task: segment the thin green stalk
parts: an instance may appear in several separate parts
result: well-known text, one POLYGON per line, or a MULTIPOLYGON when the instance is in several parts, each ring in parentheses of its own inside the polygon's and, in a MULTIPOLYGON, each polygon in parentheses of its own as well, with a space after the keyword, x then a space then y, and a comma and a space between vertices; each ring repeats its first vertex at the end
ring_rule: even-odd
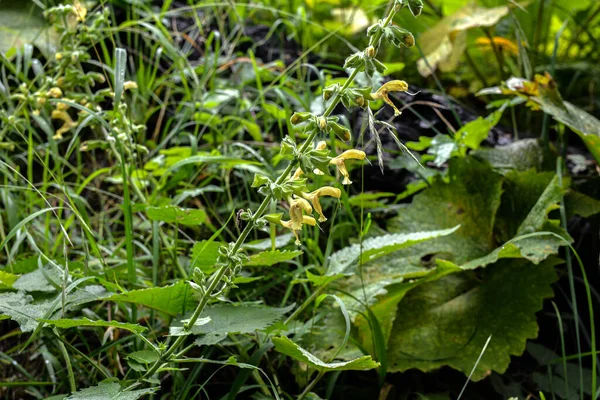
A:
MULTIPOLYGON (((75 393, 77 390, 74 373, 73 370, 69 355, 64 344, 61 340, 58 340, 57 343, 60 351, 64 359, 68 373, 69 382, 70 388, 71 393, 75 393)), ((54 327, 53 332, 56 336, 60 336, 58 332, 54 327)))
MULTIPOLYGON (((580 375, 580 388, 583 388, 583 370, 581 352, 581 346, 579 325, 580 321, 577 302, 572 264, 571 253, 569 249, 566 249, 565 254, 565 262, 567 266, 569 286, 571 295, 571 300, 574 318, 577 351, 579 355, 578 360, 580 375)), ((564 199, 561 199, 560 210, 561 225, 566 231, 567 227, 567 221, 566 212, 564 204, 564 199)), ((562 176, 563 160, 561 155, 557 159, 557 173, 559 181, 559 187, 562 187, 563 181, 562 176)), ((581 399, 583 399, 583 391, 581 391, 581 399)))
POLYGON ((298 400, 302 400, 303 399, 309 394, 314 387, 321 379, 324 375, 325 373, 324 371, 320 371, 313 381, 310 382, 306 387, 303 392, 299 395, 298 400))

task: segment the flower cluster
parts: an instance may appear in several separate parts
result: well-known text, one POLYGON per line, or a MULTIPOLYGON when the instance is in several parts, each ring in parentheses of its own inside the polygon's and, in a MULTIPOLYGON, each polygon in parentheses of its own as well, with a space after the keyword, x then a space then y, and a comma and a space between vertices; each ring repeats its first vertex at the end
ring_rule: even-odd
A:
MULTIPOLYGON (((303 225, 317 226, 317 221, 313 216, 313 212, 318 215, 318 222, 326 222, 327 218, 324 213, 320 200, 323 197, 332 197, 338 199, 341 197, 341 190, 331 186, 324 186, 312 191, 306 190, 306 179, 301 177, 306 174, 302 167, 298 167, 295 172, 284 185, 280 185, 284 188, 277 193, 287 193, 283 199, 289 204, 289 220, 282 220, 283 213, 264 215, 266 221, 279 225, 291 230, 295 236, 297 245, 301 244, 298 232, 302 230, 303 225)), ((335 166, 343 178, 342 184, 347 185, 352 183, 349 178, 349 173, 345 163, 348 160, 365 160, 366 154, 360 150, 353 149, 345 151, 341 154, 332 158, 328 157, 327 164, 335 166)), ((327 147, 326 142, 322 141, 317 143, 314 150, 323 154, 327 151, 327 147)), ((323 169, 318 168, 313 168, 311 172, 318 175, 324 175, 323 169)), ((254 181, 263 181, 265 184, 270 183, 272 188, 274 184, 263 178, 257 177, 254 181)))

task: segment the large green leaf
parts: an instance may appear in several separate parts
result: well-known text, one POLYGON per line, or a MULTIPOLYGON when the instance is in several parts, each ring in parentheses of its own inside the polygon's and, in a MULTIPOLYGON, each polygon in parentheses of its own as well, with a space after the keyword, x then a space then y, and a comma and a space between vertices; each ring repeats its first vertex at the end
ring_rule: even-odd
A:
POLYGON ((12 288, 14 283, 19 277, 19 275, 9 273, 5 271, 1 270, 0 271, 0 289, 8 289, 12 288))
POLYGON ((192 249, 190 262, 192 268, 200 268, 203 272, 208 274, 215 270, 215 265, 219 256, 219 248, 227 243, 203 240, 195 243, 192 249))
POLYGON ((105 297, 105 300, 116 301, 122 301, 142 305, 172 315, 182 314, 191 309, 195 302, 192 295, 192 291, 188 284, 184 282, 180 282, 168 286, 145 289, 135 290, 105 297))
POLYGON ((13 285, 13 288, 19 290, 23 290, 27 292, 56 292, 62 283, 63 282, 61 274, 56 268, 39 268, 31 272, 21 275, 13 285))
POLYGON ((176 223, 184 225, 198 225, 203 223, 206 218, 206 211, 199 209, 194 209, 182 208, 171 205, 156 207, 146 207, 145 211, 149 219, 172 223, 176 223))
POLYGON ((490 147, 476 149, 472 154, 478 158, 485 160, 491 164, 494 169, 501 174, 505 174, 511 171, 524 171, 532 169, 537 170, 541 169, 543 160, 543 151, 537 139, 523 139, 511 143, 505 146, 490 147))
POLYGON ((136 400, 144 396, 154 393, 156 389, 148 388, 128 391, 126 390, 122 390, 120 384, 115 382, 101 382, 96 386, 88 387, 77 392, 66 398, 66 400, 136 400))
POLYGON ((76 327, 112 327, 127 330, 134 333, 141 334, 148 329, 138 324, 124 323, 116 321, 92 320, 85 318, 80 319, 59 319, 53 320, 45 319, 41 319, 38 321, 60 328, 66 329, 76 327))
POLYGON ((332 362, 328 363, 324 362, 312 354, 295 343, 284 335, 283 337, 276 337, 272 339, 276 350, 281 353, 291 357, 298 361, 302 362, 315 369, 322 372, 332 371, 355 370, 370 370, 378 367, 380 364, 372 360, 371 356, 365 356, 352 360, 348 361, 332 362))
POLYGON ((39 324, 38 319, 43 317, 51 308, 51 301, 42 301, 34 302, 33 297, 21 291, 14 293, 0 293, 0 314, 5 314, 9 316, 20 325, 21 331, 26 332, 34 331, 39 324))
POLYGON ((46 56, 49 56, 55 48, 58 41, 58 35, 50 29, 49 25, 44 18, 42 14, 42 10, 32 2, 28 1, 8 0, 3 0, 1 5, 2 11, 0 14, 0 52, 6 53, 10 48, 20 48, 25 44, 36 44, 46 56))
POLYGON ((596 161, 600 163, 600 120, 581 109, 566 101, 562 101, 562 104, 551 100, 549 97, 543 96, 533 98, 540 106, 545 113, 549 114, 556 120, 566 125, 579 135, 596 161))
POLYGON ((304 253, 300 250, 284 251, 275 250, 273 251, 266 251, 250 256, 250 260, 244 264, 250 266, 271 266, 283 262, 291 260, 304 253))
MULTIPOLYGON (((449 168, 450 181, 446 183, 439 177, 432 187, 416 195, 412 203, 403 208, 399 209, 398 216, 388 222, 388 231, 401 233, 408 232, 445 229, 460 225, 459 230, 454 234, 438 238, 424 244, 416 246, 416 254, 427 255, 443 254, 445 258, 458 264, 484 255, 496 247, 493 235, 493 225, 496 212, 500 204, 502 185, 502 177, 494 172, 487 163, 468 157, 469 158, 451 160, 449 168)), ((394 257, 404 264, 402 253, 396 253, 394 257)), ((415 251, 414 247, 408 250, 415 251)))
POLYGON ((327 276, 333 276, 339 274, 354 274, 354 268, 359 264, 363 264, 412 245, 436 238, 449 235, 455 232, 460 227, 456 226, 449 229, 417 232, 404 234, 390 234, 374 237, 367 239, 362 244, 354 244, 334 253, 330 258, 327 276))
MULTIPOLYGON (((203 313, 199 321, 190 330, 191 334, 198 335, 202 335, 195 343, 199 345, 210 345, 215 344, 226 338, 228 333, 251 333, 255 331, 264 329, 281 319, 284 315, 292 309, 294 305, 284 308, 276 308, 259 305, 241 305, 237 306, 230 304, 218 304, 207 308, 203 313)), ((179 335, 183 334, 183 322, 190 316, 189 315, 178 321, 174 322, 170 329, 171 335, 179 335)))
POLYGON ((511 355, 520 355, 524 351, 527 339, 536 338, 538 331, 535 313, 540 310, 544 299, 552 296, 551 284, 557 279, 554 269, 558 259, 550 259, 538 265, 534 265, 526 261, 503 260, 491 267, 484 269, 480 278, 470 272, 450 275, 440 280, 422 285, 409 292, 400 304, 388 346, 388 356, 391 371, 402 371, 412 368, 416 368, 427 371, 448 365, 467 374, 472 370, 490 335, 491 340, 473 374, 473 380, 481 380, 493 371, 503 373, 509 365, 511 355))

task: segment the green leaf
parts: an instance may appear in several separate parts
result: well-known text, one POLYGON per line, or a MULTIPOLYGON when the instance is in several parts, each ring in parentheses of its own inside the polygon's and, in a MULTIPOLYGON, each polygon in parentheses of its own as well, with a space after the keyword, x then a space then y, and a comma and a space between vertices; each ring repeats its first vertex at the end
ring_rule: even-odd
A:
POLYGON ((157 207, 146 207, 145 210, 147 215, 150 220, 156 220, 171 223, 176 223, 184 225, 198 225, 204 222, 206 218, 206 211, 199 209, 180 208, 176 206, 168 205, 167 206, 157 207))
POLYGON ((450 275, 442 279, 422 285, 409 292, 399 306, 388 346, 389 371, 403 371, 413 368, 428 371, 447 365, 469 375, 487 340, 491 335, 491 340, 473 374, 473 380, 481 380, 493 371, 503 373, 509 365, 511 355, 519 355, 523 353, 527 339, 536 338, 538 331, 535 313, 540 310, 544 299, 553 296, 551 285, 557 278, 553 267, 558 263, 557 259, 550 259, 538 265, 534 265, 526 261, 503 260, 483 270, 480 278, 469 272, 450 275))
POLYGON ((291 357, 296 360, 302 362, 315 369, 321 372, 351 370, 361 370, 361 371, 373 369, 378 367, 380 364, 372 360, 371 356, 365 356, 349 361, 334 362, 328 363, 324 362, 283 335, 282 337, 271 338, 276 350, 281 353, 291 357))
POLYGON ((564 187, 559 186, 559 176, 554 176, 552 180, 545 189, 539 198, 533 206, 517 230, 517 235, 522 235, 540 230, 545 223, 549 212, 560 207, 558 204, 561 200, 566 188, 567 178, 563 182, 564 187))
POLYGON ((4 0, 2 3, 2 13, 0 13, 0 52, 4 53, 8 52, 11 48, 20 48, 25 44, 36 44, 47 58, 55 51, 58 40, 58 35, 50 27, 43 16, 42 10, 38 7, 33 2, 13 0, 4 0))
POLYGON ((144 396, 149 395, 155 392, 156 388, 150 388, 134 390, 130 391, 122 390, 120 384, 115 382, 101 382, 96 386, 88 387, 77 392, 66 398, 66 400, 136 400, 144 396))
POLYGON ((425 255, 434 256, 438 254, 458 264, 487 254, 496 247, 493 235, 493 226, 496 212, 500 204, 502 188, 502 177, 493 172, 489 164, 477 160, 472 157, 451 160, 448 173, 451 180, 447 183, 438 177, 434 182, 432 187, 416 195, 412 203, 399 210, 398 216, 388 221, 388 231, 401 233, 418 231, 447 229, 459 225, 460 229, 454 234, 438 238, 410 250, 413 265, 421 265, 421 257, 425 255))
MULTIPOLYGON (((196 340, 196 344, 201 345, 211 345, 219 342, 226 338, 227 334, 232 333, 251 333, 257 330, 263 330, 281 319, 283 315, 290 311, 294 305, 284 308, 276 308, 259 305, 245 305, 237 306, 230 304, 217 304, 206 309, 201 316, 203 320, 201 324, 195 324, 190 330, 192 335, 204 335, 196 340)), ((183 319, 175 322, 170 329, 172 334, 176 334, 183 330, 183 321, 189 317, 189 315, 183 319)))
POLYGON ((331 255, 327 275, 331 276, 339 274, 354 274, 352 267, 371 261, 406 247, 422 242, 451 234, 458 230, 459 226, 453 228, 434 231, 428 231, 403 234, 391 234, 370 238, 363 241, 362 246, 359 244, 349 246, 331 255))
POLYGON ((38 319, 43 317, 50 309, 51 305, 51 301, 34 302, 33 297, 22 292, 10 293, 0 293, 0 313, 10 316, 10 318, 18 323, 22 332, 30 332, 37 328, 38 324, 38 319))
POLYGON ((250 256, 250 260, 244 264, 250 266, 271 266, 283 262, 291 260, 303 254, 303 252, 299 250, 287 251, 273 250, 275 251, 266 251, 250 256))
MULTIPOLYGON (((244 244, 242 247, 249 250, 260 251, 268 250, 272 248, 272 240, 269 238, 267 239, 258 240, 250 242, 244 244)), ((286 234, 280 235, 275 237, 274 249, 280 248, 290 243, 294 238, 294 236, 291 232, 286 234)))
POLYGON ((195 243, 191 252, 191 259, 190 261, 192 269, 196 267, 201 269, 206 274, 213 272, 215 269, 215 265, 219 256, 219 248, 222 246, 226 246, 227 243, 203 240, 195 243))
POLYGON ((543 95, 540 97, 533 97, 533 100, 537 102, 545 113, 549 114, 556 120, 566 125, 579 135, 596 161, 600 163, 600 121, 590 114, 568 102, 560 100, 562 103, 557 104, 553 99, 543 95))
POLYGON ((148 364, 156 362, 159 358, 159 357, 156 352, 155 352, 151 350, 143 350, 139 351, 136 351, 132 353, 127 355, 127 358, 135 361, 142 364, 148 364))
POLYGON ((122 301, 142 305, 172 315, 182 314, 191 309, 195 302, 193 298, 191 289, 187 283, 183 282, 179 282, 168 286, 145 289, 135 290, 119 294, 115 294, 104 298, 105 300, 114 301, 122 301))
POLYGON ((19 277, 19 275, 12 274, 4 271, 0 269, 0 289, 10 289, 12 288, 14 283, 19 277))
POLYGON ((488 137, 490 131, 499 121, 502 115, 502 111, 497 111, 484 118, 480 117, 462 126, 455 134, 455 140, 459 143, 471 149, 478 149, 483 141, 488 137))
POLYGON ((92 320, 86 318, 81 319, 58 319, 54 320, 48 319, 41 319, 38 321, 60 328, 66 329, 76 327, 112 327, 126 330, 137 334, 141 334, 148 329, 138 324, 124 323, 116 321, 92 320))
POLYGON ((578 215, 585 218, 595 215, 600 213, 600 201, 584 194, 574 191, 569 191, 565 196, 565 205, 568 216, 578 215))
POLYGON ((537 139, 522 139, 514 142, 505 146, 499 146, 492 148, 480 148, 472 153, 475 157, 485 160, 490 163, 495 170, 503 175, 511 171, 524 171, 532 169, 536 170, 540 170, 542 166, 543 156, 542 148, 539 144, 537 139))
POLYGON ((58 290, 57 286, 62 284, 62 277, 59 271, 54 268, 38 268, 32 272, 21 275, 13 285, 13 288, 19 290, 23 290, 27 292, 46 292, 50 293, 58 290))

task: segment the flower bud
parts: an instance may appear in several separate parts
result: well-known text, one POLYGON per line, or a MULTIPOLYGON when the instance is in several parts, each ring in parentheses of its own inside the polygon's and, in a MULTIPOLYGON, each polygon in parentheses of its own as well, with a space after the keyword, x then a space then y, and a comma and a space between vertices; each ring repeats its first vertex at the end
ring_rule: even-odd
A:
POLYGON ((312 113, 308 112, 296 112, 291 116, 290 120, 291 124, 295 125, 308 120, 312 115, 312 113))
POLYGON ((334 132, 342 141, 347 142, 351 139, 351 134, 350 130, 346 128, 335 122, 330 122, 329 125, 334 132))
POLYGON ((319 128, 323 131, 326 130, 328 124, 326 118, 322 117, 321 116, 318 120, 318 124, 319 128))
POLYGON ((365 50, 365 55, 370 58, 371 58, 375 57, 376 53, 376 51, 374 47, 372 46, 368 46, 365 50))
POLYGON ((413 16, 418 17, 421 13, 423 8, 423 4, 422 0, 407 0, 409 9, 413 15, 413 16))

